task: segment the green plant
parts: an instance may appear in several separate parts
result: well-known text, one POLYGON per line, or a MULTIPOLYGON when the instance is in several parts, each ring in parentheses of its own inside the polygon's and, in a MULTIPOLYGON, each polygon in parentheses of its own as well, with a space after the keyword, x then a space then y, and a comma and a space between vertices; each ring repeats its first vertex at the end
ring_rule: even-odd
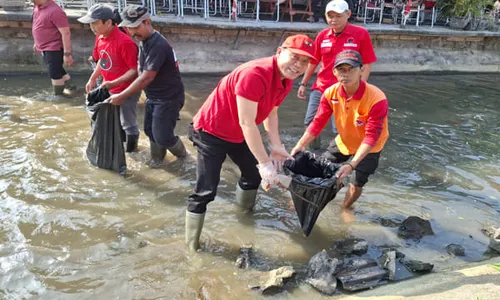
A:
POLYGON ((441 0, 437 2, 437 5, 440 10, 442 15, 449 17, 467 17, 474 16, 478 17, 483 15, 485 10, 486 6, 491 4, 491 0, 441 0))

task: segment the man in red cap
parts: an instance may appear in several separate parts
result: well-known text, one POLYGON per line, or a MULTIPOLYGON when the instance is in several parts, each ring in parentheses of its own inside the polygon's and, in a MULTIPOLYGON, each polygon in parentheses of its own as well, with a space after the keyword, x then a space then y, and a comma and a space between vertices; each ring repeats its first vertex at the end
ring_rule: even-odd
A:
MULTIPOLYGON (((310 63, 300 84, 297 96, 304 100, 307 84, 320 62, 322 63, 317 75, 317 78, 311 89, 306 115, 304 121, 304 125, 308 126, 316 114, 322 93, 329 87, 337 82, 337 80, 332 71, 336 55, 344 50, 354 50, 360 53, 364 63, 364 68, 362 74, 362 79, 367 82, 371 69, 371 64, 376 61, 376 57, 368 31, 365 28, 349 24, 348 20, 351 15, 351 11, 347 2, 343 0, 333 0, 328 3, 325 10, 325 17, 328 24, 329 28, 322 30, 317 36, 315 40, 315 60, 310 63)), ((310 147, 316 149, 320 149, 320 141, 319 136, 310 147)))
POLYGON ((361 195, 364 186, 368 181, 368 177, 374 173, 378 166, 380 154, 389 136, 387 114, 388 116, 388 102, 384 93, 376 87, 362 80, 364 67, 360 53, 353 50, 346 50, 337 55, 334 65, 334 73, 339 82, 328 88, 322 96, 317 114, 301 138, 291 152, 292 155, 305 149, 307 145, 317 137, 333 115, 335 119, 338 134, 334 140, 332 149, 323 155, 335 163, 344 163, 336 175, 340 180, 352 174, 349 187, 343 204, 344 208, 349 208, 361 195), (346 162, 351 158, 351 162, 346 162))
POLYGON ((214 200, 219 182, 222 164, 228 155, 238 167, 242 175, 236 187, 236 203, 245 210, 251 210, 254 206, 258 187, 261 183, 264 189, 268 189, 270 185, 277 184, 277 168, 286 158, 290 157, 281 142, 278 129, 278 108, 292 89, 293 81, 304 73, 311 59, 314 59, 314 43, 307 35, 294 35, 286 39, 274 56, 250 61, 238 67, 221 80, 195 116, 190 127, 189 137, 198 151, 196 187, 190 196, 186 214, 186 243, 189 249, 194 251, 200 248, 199 239, 203 225, 207 204, 214 200), (258 126, 263 123, 269 140, 270 154, 266 150, 258 126))

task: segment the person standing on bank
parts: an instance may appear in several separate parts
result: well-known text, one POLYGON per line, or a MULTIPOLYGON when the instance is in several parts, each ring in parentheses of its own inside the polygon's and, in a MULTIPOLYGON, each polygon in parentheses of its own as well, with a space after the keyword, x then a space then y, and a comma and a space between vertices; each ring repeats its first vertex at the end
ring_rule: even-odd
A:
POLYGON ((150 167, 157 168, 162 166, 167 150, 180 159, 187 156, 187 152, 181 140, 174 132, 179 113, 184 104, 184 87, 181 77, 175 52, 165 37, 154 29, 146 7, 135 5, 129 5, 121 13, 122 21, 119 26, 128 28, 130 35, 140 42, 139 49, 139 77, 126 89, 120 93, 112 95, 109 100, 110 103, 119 105, 132 95, 144 89, 147 98, 144 125, 144 130, 150 141, 151 158, 150 167))
MULTIPOLYGON (((95 46, 93 51, 97 62, 96 66, 85 87, 87 93, 93 90, 96 86, 97 79, 102 76, 103 80, 100 86, 107 89, 111 95, 120 93, 128 87, 137 77, 137 64, 138 50, 137 46, 131 37, 121 31, 118 27, 114 25, 115 14, 113 11, 113 7, 106 4, 96 4, 91 7, 86 15, 78 19, 79 23, 88 24, 96 36, 95 46)), ((140 95, 140 91, 126 98, 120 106, 120 118, 122 127, 126 134, 126 152, 132 152, 137 149, 139 134, 139 128, 137 124, 137 105, 140 95)))
POLYGON ((221 80, 192 120, 189 137, 198 151, 197 166, 197 179, 194 191, 189 197, 186 215, 185 234, 186 244, 192 252, 200 248, 199 240, 203 225, 208 203, 214 200, 219 182, 222 165, 228 155, 238 167, 242 175, 236 187, 236 204, 245 210, 251 210, 255 203, 257 191, 260 184, 266 189, 277 184, 277 167, 281 162, 290 157, 281 142, 278 129, 278 108, 292 89, 293 81, 304 73, 310 60, 314 58, 314 42, 306 35, 295 35, 287 38, 277 51, 275 56, 254 60, 239 66, 221 80), (258 125, 263 123, 268 137, 271 151, 269 156, 264 146, 258 125))
POLYGON ((62 65, 72 66, 73 60, 71 50, 71 37, 69 21, 64 11, 52 0, 33 0, 34 5, 33 14, 32 33, 34 40, 34 44, 33 49, 35 53, 41 52, 50 77, 55 95, 63 95, 66 90, 70 94, 77 89, 71 83, 71 78, 62 65))
POLYGON ((352 50, 346 50, 337 55, 334 65, 334 73, 339 82, 328 88, 323 94, 317 114, 301 138, 291 152, 292 155, 305 149, 307 145, 317 137, 326 125, 333 114, 337 128, 338 134, 333 142, 335 146, 330 152, 330 160, 335 163, 343 163, 336 175, 339 179, 343 179, 352 173, 349 187, 343 204, 344 208, 350 208, 355 201, 361 196, 363 187, 368 181, 368 177, 374 173, 378 166, 380 154, 389 136, 388 127, 388 102, 384 93, 373 85, 366 83, 363 79, 363 61, 359 52, 352 50), (351 162, 346 162, 351 158, 351 162))
MULTIPOLYGON (((362 74, 362 80, 367 81, 371 71, 371 64, 376 61, 376 57, 368 31, 364 28, 350 24, 348 20, 351 15, 348 3, 343 0, 333 0, 328 3, 325 10, 325 15, 329 28, 322 30, 317 36, 315 40, 315 60, 310 63, 302 79, 297 95, 301 99, 306 99, 305 95, 307 84, 315 71, 320 61, 322 64, 318 72, 316 81, 312 86, 307 109, 304 121, 306 127, 311 123, 317 111, 320 102, 321 96, 326 89, 336 83, 337 80, 332 71, 336 55, 344 50, 354 50, 360 53, 364 62, 364 68, 362 74)), ((316 149, 320 149, 320 140, 319 135, 310 148, 316 149)))

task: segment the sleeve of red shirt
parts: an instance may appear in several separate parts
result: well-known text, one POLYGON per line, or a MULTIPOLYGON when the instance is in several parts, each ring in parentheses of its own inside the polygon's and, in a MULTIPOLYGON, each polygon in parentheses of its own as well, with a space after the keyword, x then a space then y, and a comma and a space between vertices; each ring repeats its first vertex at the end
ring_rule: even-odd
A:
POLYGON ((318 109, 316 114, 313 120, 309 126, 308 125, 307 132, 308 132, 316 137, 318 136, 329 121, 331 117, 333 112, 331 107, 328 101, 324 95, 322 95, 318 109))
POLYGON ((63 10, 61 9, 57 9, 52 12, 50 20, 57 28, 66 28, 70 27, 69 22, 67 16, 63 10))
POLYGON ((98 50, 98 46, 97 41, 98 43, 98 38, 96 35, 96 38, 94 48, 92 53, 92 57, 96 63, 99 59, 100 59, 98 50))
POLYGON ((132 69, 137 69, 138 52, 138 48, 136 44, 131 40, 129 41, 125 41, 122 43, 121 52, 122 56, 124 59, 126 63, 129 70, 132 69))
POLYGON ((388 102, 385 98, 384 100, 377 102, 371 109, 368 115, 367 123, 365 129, 365 137, 362 142, 371 146, 374 146, 378 140, 382 132, 384 121, 388 114, 388 102))
POLYGON ((262 98, 266 91, 265 92, 266 87, 265 80, 262 75, 253 68, 248 68, 240 71, 238 80, 235 85, 235 95, 243 97, 247 99, 255 102, 259 102, 262 98))
POLYGON ((361 42, 360 53, 363 60, 363 64, 371 64, 375 62, 377 60, 375 52, 372 43, 370 35, 366 30, 364 36, 364 37, 361 42))

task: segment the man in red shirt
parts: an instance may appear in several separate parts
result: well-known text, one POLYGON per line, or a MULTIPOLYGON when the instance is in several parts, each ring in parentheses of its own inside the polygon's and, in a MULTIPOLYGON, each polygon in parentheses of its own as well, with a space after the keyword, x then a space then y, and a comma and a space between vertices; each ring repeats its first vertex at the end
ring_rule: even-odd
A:
MULTIPOLYGON (((114 8, 106 4, 96 4, 90 8, 86 16, 79 18, 78 21, 85 24, 90 24, 91 29, 96 35, 96 41, 93 55, 98 61, 95 69, 86 85, 86 92, 88 93, 95 88, 97 79, 102 75, 103 81, 101 86, 107 88, 111 94, 118 94, 130 86, 137 76, 137 65, 138 47, 129 35, 125 34, 116 26, 114 8)), ((139 135, 139 131, 136 114, 138 100, 140 96, 140 91, 126 98, 124 102, 120 105, 120 120, 123 128, 126 134, 126 151, 131 152, 137 149, 139 135)))
POLYGON ((301 138, 291 152, 292 155, 300 151, 304 151, 305 147, 318 136, 331 117, 334 116, 338 133, 333 143, 334 147, 324 156, 336 163, 344 163, 336 175, 340 180, 353 173, 348 190, 343 204, 344 208, 349 208, 361 195, 363 187, 368 181, 368 177, 375 172, 378 166, 380 154, 389 136, 387 119, 388 111, 388 104, 385 94, 378 88, 362 80, 364 67, 360 53, 353 50, 346 50, 337 55, 334 65, 334 73, 339 82, 328 88, 322 96, 317 114, 301 138), (346 162, 351 158, 351 162, 346 162))
POLYGON ((247 211, 254 207, 257 190, 260 184, 267 190, 272 184, 277 184, 277 165, 290 156, 281 143, 278 128, 278 108, 292 89, 293 80, 303 74, 314 53, 313 41, 305 35, 295 35, 287 38, 277 51, 275 56, 254 60, 239 66, 221 80, 195 116, 190 127, 189 137, 198 151, 197 170, 197 179, 194 191, 190 196, 186 214, 186 243, 189 249, 195 251, 200 247, 199 240, 208 203, 214 200, 219 182, 221 167, 228 155, 241 171, 241 176, 236 188, 236 203, 247 211), (258 126, 263 122, 270 144, 270 155, 266 150, 258 126))
MULTIPOLYGON (((325 15, 329 28, 322 30, 317 36, 315 40, 315 60, 310 63, 305 73, 298 90, 298 98, 305 99, 306 86, 309 80, 315 71, 319 62, 322 63, 317 75, 317 81, 313 84, 309 98, 308 106, 303 125, 308 126, 316 114, 322 93, 329 87, 337 82, 337 80, 332 71, 336 55, 344 50, 357 50, 361 55, 364 62, 364 68, 362 74, 362 80, 367 81, 371 70, 371 64, 375 62, 376 58, 375 54, 368 31, 364 28, 347 23, 351 13, 347 2, 343 0, 333 0, 326 5, 325 15)), ((310 146, 314 149, 320 149, 320 140, 318 135, 318 139, 310 146)), ((334 122, 332 122, 334 133, 335 131, 334 122)))
POLYGON ((72 92, 75 88, 71 85, 70 76, 63 67, 63 63, 68 66, 73 65, 73 60, 71 52, 71 38, 69 22, 67 17, 63 10, 52 0, 33 0, 34 5, 33 16, 32 33, 34 40, 34 44, 33 48, 35 52, 41 52, 49 74, 51 79, 55 95, 63 95, 65 88, 72 92))

